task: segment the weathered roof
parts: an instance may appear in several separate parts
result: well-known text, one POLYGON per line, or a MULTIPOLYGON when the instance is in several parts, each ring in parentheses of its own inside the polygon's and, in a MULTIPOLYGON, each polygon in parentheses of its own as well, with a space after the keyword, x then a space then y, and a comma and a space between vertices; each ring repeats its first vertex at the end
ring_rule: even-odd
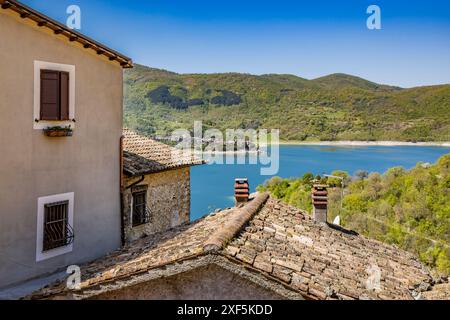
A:
POLYGON ((114 284, 119 283, 121 287, 136 284, 140 276, 155 272, 152 277, 161 276, 159 271, 187 261, 195 261, 208 256, 215 256, 262 276, 265 280, 273 282, 308 299, 397 299, 430 298, 449 298, 437 292, 447 291, 448 285, 436 284, 428 270, 411 254, 395 247, 362 236, 344 229, 318 224, 302 211, 270 197, 266 194, 258 194, 252 201, 242 207, 229 209, 209 215, 191 224, 179 227, 168 232, 151 236, 141 239, 106 257, 83 267, 81 289, 73 292, 67 291, 63 283, 56 283, 37 292, 28 298, 39 299, 70 295, 73 298, 85 298, 98 294, 98 292, 118 288, 114 284), (380 274, 380 288, 373 290, 366 285, 371 273, 376 276, 378 270, 380 274), (438 286, 445 286, 443 290, 438 286))
MULTIPOLYGON (((228 216, 232 215, 237 209, 229 209, 221 212, 215 215, 210 215, 191 224, 181 226, 163 233, 155 234, 138 240, 113 253, 82 268, 82 281, 81 285, 82 289, 78 294, 83 297, 84 291, 101 284, 110 281, 122 278, 128 278, 131 276, 187 259, 191 259, 201 255, 204 253, 203 247, 205 242, 216 229, 221 227, 226 223, 228 216)), ((44 298, 52 295, 65 293, 65 283, 55 283, 55 284, 34 294, 31 298, 44 298)))
POLYGON ((15 0, 0 0, 1 8, 5 10, 11 10, 19 14, 22 19, 30 19, 36 22, 39 27, 48 28, 56 35, 64 36, 73 42, 77 42, 83 45, 86 50, 94 50, 99 55, 103 55, 109 58, 110 61, 116 61, 124 68, 133 68, 133 61, 128 57, 76 31, 69 28, 63 24, 15 0))
POLYGON ((450 300, 450 282, 446 282, 448 283, 435 284, 437 285, 433 286, 432 290, 428 291, 422 293, 422 297, 427 300, 450 300))
POLYGON ((310 298, 324 299, 329 298, 352 299, 376 298, 387 299, 411 299, 416 285, 433 282, 427 269, 412 254, 389 245, 365 237, 341 228, 316 223, 306 214, 296 208, 270 198, 265 206, 249 223, 245 230, 225 248, 225 252, 239 261, 248 264, 261 271, 275 276, 310 298), (378 269, 381 273, 380 291, 367 290, 367 281, 371 271, 375 277, 378 269))
POLYGON ((204 164, 204 161, 196 157, 190 152, 185 152, 183 151, 140 135, 128 129, 124 129, 123 132, 124 140, 123 144, 124 152, 124 174, 131 176, 136 176, 189 166, 204 164))

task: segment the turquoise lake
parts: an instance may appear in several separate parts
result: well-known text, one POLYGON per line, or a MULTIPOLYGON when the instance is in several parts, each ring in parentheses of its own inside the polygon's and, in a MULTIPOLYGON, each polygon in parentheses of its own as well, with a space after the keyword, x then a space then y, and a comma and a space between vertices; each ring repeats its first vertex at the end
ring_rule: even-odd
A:
MULTIPOLYGON (((344 170, 353 175, 357 170, 365 170, 369 172, 384 172, 388 169, 395 166, 402 166, 407 169, 414 167, 419 162, 426 162, 433 163, 441 156, 450 152, 450 148, 444 147, 390 146, 391 147, 379 146, 356 147, 352 146, 305 146, 283 145, 280 149, 279 172, 275 175, 285 178, 298 177, 307 172, 317 174, 330 173, 335 170, 344 170)), ((272 176, 261 176, 260 171, 261 165, 242 164, 221 165, 217 164, 191 167, 191 219, 195 220, 219 208, 230 207, 234 205, 233 192, 234 178, 248 177, 253 192, 259 184, 263 183, 272 176)))

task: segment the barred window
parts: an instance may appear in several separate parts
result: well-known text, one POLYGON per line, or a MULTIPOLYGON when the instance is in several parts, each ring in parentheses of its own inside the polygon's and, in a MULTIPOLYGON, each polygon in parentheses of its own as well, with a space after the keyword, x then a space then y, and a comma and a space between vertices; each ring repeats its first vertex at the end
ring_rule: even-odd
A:
POLYGON ((133 227, 148 223, 149 221, 149 211, 147 207, 147 191, 139 191, 141 192, 137 192, 133 193, 133 210, 132 221, 133 227))
POLYGON ((72 228, 69 224, 69 201, 62 201, 60 202, 52 203, 44 205, 44 228, 43 247, 43 251, 47 251, 61 247, 67 246, 73 242, 74 237, 72 228))

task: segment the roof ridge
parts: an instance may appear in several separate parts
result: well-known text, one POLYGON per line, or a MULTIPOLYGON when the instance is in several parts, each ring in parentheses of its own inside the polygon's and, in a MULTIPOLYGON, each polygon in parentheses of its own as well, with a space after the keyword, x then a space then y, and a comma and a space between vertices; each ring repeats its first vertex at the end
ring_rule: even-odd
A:
POLYGON ((141 140, 139 141, 134 141, 134 143, 145 145, 146 143, 150 142, 156 145, 167 148, 167 149, 183 151, 165 143, 161 142, 142 134, 140 134, 133 130, 128 128, 123 128, 122 130, 122 134, 123 134, 125 139, 137 138, 141 140))
POLYGON ((205 242, 203 249, 204 252, 207 253, 220 250, 232 239, 233 239, 246 223, 248 223, 267 201, 269 197, 269 193, 265 192, 266 193, 256 193, 255 197, 248 203, 234 212, 233 213, 223 227, 219 229, 210 236, 205 242))
POLYGON ((149 137, 140 134, 128 128, 123 128, 122 132, 123 142, 124 166, 124 172, 130 176, 139 176, 164 171, 197 165, 205 164, 206 162, 202 157, 198 157, 193 153, 155 140, 149 137))

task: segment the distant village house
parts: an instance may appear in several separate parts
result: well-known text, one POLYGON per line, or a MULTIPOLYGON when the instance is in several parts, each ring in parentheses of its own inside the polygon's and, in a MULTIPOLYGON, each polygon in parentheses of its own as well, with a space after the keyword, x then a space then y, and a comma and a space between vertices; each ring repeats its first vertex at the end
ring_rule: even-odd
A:
POLYGON ((123 232, 124 242, 129 242, 154 233, 163 232, 183 224, 190 223, 190 166, 204 164, 204 161, 164 144, 139 135, 126 128, 123 132, 123 171, 124 175, 122 188, 123 232))

